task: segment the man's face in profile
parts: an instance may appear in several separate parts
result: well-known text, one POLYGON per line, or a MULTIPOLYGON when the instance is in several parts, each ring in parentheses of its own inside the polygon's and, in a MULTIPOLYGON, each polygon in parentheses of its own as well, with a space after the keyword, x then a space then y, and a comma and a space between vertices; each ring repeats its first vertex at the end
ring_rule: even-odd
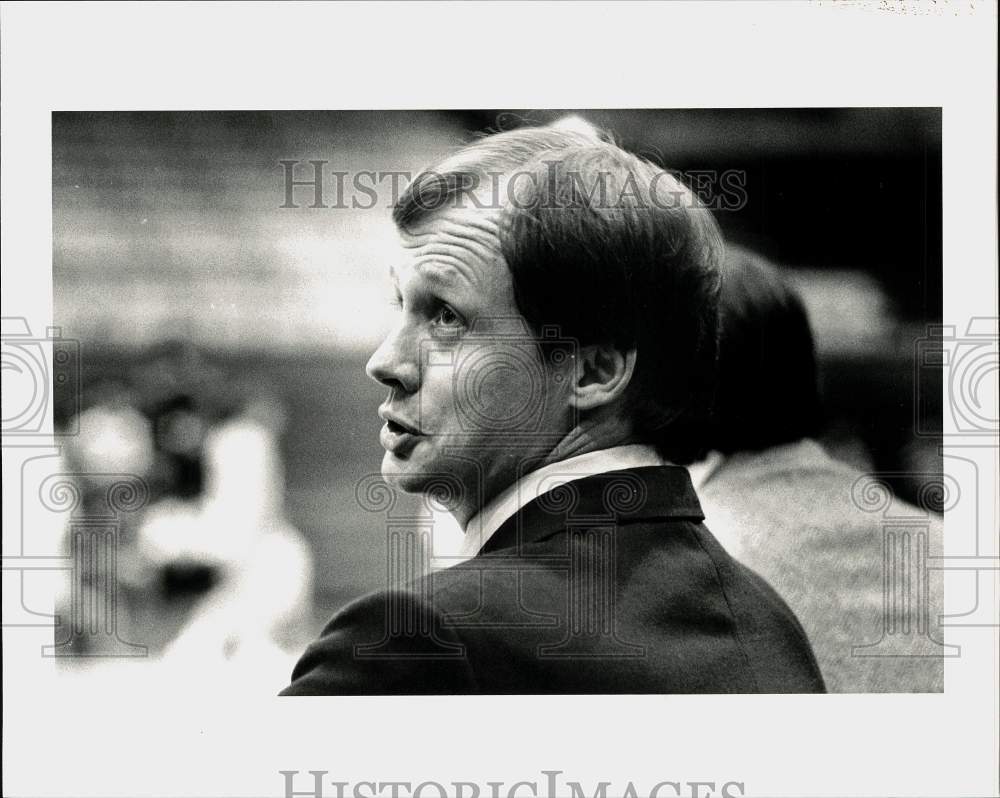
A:
POLYGON ((433 213, 401 233, 402 259, 390 270, 398 313, 393 329, 367 364, 368 374, 391 389, 378 414, 385 422, 379 439, 386 451, 382 465, 383 476, 405 492, 426 491, 443 477, 455 479, 479 504, 517 479, 519 464, 544 457, 571 425, 569 398, 571 359, 566 358, 561 368, 547 365, 526 321, 516 307, 511 274, 501 254, 494 211, 453 208, 433 213))

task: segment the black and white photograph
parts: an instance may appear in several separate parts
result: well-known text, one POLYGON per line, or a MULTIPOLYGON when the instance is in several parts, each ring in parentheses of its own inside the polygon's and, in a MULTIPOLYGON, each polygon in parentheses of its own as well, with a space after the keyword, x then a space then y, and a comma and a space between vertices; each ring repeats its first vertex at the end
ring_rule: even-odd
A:
MULTIPOLYGON (((780 54, 740 61, 738 47, 760 53, 730 20, 725 68, 712 73, 627 43, 635 69, 576 44, 594 63, 579 69, 547 52, 544 99, 530 88, 531 63, 486 21, 515 32, 532 14, 522 3, 192 4, 173 17, 162 4, 123 4, 116 53, 92 51, 94 73, 118 75, 117 90, 46 66, 47 100, 11 68, 35 58, 15 31, 39 32, 41 4, 4 4, 3 219, 4 690, 6 794, 187 796, 571 796, 996 795, 996 742, 998 347, 996 296, 996 153, 996 4, 627 3, 618 24, 631 31, 649 21, 707 23, 725 8, 756 30, 764 18, 803 26, 781 52, 806 59, 806 40, 831 50, 821 30, 871 19, 855 64, 818 63, 812 96, 780 54), (900 62, 914 63, 936 25, 992 71, 970 78, 978 103, 935 84, 865 86, 863 65, 895 29, 900 62), (148 90, 127 65, 150 22, 189 35, 192 63, 148 90), (276 82, 222 31, 241 18, 262 44, 283 18, 296 37, 274 45, 276 82), (486 39, 444 35, 457 16, 505 43, 486 72, 457 57, 464 47, 483 55, 486 39), (202 58, 221 58, 232 93, 188 91, 202 58), (295 49, 320 22, 345 24, 325 57, 295 49), (28 766, 47 727, 60 775, 42 777, 28 766), (738 64, 787 81, 784 95, 740 75, 738 64), (423 10, 441 26, 430 40, 403 23, 423 10), (926 775, 941 746, 964 747, 945 769, 926 775), (435 92, 467 69, 455 100, 435 92), (660 734, 678 754, 664 759, 651 746, 660 734), (506 67, 524 90, 496 89, 506 67), (992 51, 973 28, 993 20, 992 51), (170 774, 150 775, 156 757, 171 758, 170 774), (21 134, 18 108, 39 126, 21 134), (344 43, 348 27, 374 38, 344 43), (363 68, 348 53, 371 52, 363 68)), ((547 24, 577 15, 600 28, 598 3, 538 4, 547 24)), ((116 16, 107 4, 56 5, 85 26, 116 16)), ((169 75, 170 65, 136 62, 138 71, 169 75)))
POLYGON ((63 546, 82 565, 66 582, 54 644, 62 666, 144 649, 169 672, 188 658, 261 671, 289 653, 302 653, 282 694, 841 692, 923 692, 943 689, 941 575, 926 564, 939 551, 945 484, 940 456, 941 312, 941 109, 834 109, 69 113, 53 116, 54 320, 79 345, 80 377, 55 393, 82 515, 104 514, 116 480, 141 495, 142 508, 122 512, 111 573, 102 538, 68 523, 63 546), (105 590, 116 590, 115 616, 106 616, 105 590))

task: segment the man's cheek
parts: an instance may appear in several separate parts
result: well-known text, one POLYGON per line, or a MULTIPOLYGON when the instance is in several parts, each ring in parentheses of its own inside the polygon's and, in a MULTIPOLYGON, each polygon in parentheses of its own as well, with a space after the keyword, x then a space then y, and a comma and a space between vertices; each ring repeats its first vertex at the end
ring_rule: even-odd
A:
POLYGON ((478 433, 505 432, 531 428, 542 405, 542 388, 534 365, 525 361, 523 353, 516 357, 510 352, 499 352, 469 360, 464 368, 456 371, 454 389, 457 420, 465 431, 478 433))

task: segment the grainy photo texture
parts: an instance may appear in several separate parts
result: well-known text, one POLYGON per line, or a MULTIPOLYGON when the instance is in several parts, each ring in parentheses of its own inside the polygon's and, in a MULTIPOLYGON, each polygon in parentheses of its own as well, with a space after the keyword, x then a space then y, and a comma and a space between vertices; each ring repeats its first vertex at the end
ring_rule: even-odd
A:
MULTIPOLYGON (((942 368, 997 342, 994 333, 942 327, 941 111, 932 107, 815 109, 214 112, 57 112, 52 115, 54 284, 55 407, 62 462, 38 495, 61 519, 50 530, 65 559, 52 646, 62 677, 85 685, 107 673, 166 686, 196 674, 265 695, 941 692, 948 646, 943 643, 942 514, 958 496, 942 465, 942 368)), ((4 350, 29 357, 39 333, 5 318, 4 350)), ((18 421, 30 426, 33 405, 27 398, 18 421)))

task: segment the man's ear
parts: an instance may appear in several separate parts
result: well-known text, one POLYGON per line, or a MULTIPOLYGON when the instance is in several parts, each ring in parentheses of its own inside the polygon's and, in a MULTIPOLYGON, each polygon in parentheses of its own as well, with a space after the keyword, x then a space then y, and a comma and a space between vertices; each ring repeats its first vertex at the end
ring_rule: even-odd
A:
POLYGON ((590 410, 611 404, 622 396, 630 383, 634 372, 637 354, 635 349, 622 350, 608 344, 582 346, 577 354, 573 390, 573 400, 578 410, 590 410))

